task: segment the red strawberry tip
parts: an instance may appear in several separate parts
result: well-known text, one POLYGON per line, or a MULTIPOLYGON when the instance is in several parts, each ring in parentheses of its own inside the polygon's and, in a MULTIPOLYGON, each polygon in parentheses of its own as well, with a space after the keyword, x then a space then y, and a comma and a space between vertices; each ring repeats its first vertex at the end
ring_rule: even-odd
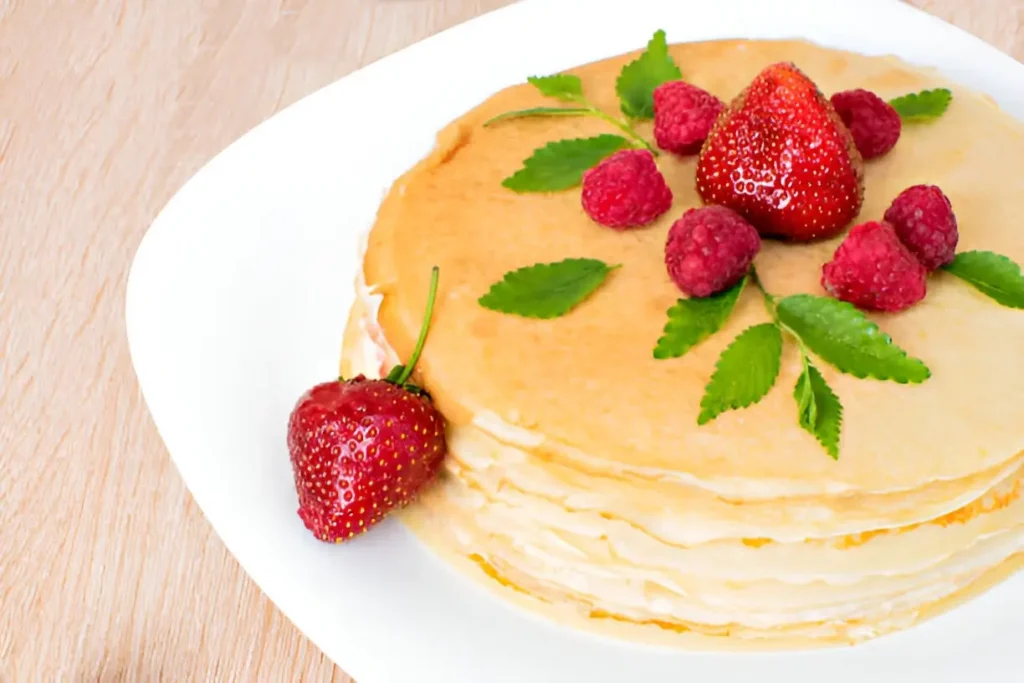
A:
POLYGON ((792 62, 779 62, 764 68, 726 107, 716 119, 700 151, 697 170, 697 191, 704 203, 726 205, 747 218, 764 237, 783 238, 802 242, 823 239, 836 235, 854 219, 862 207, 864 188, 863 160, 847 127, 818 86, 792 62), (800 154, 791 158, 787 174, 791 187, 781 187, 775 157, 756 147, 752 141, 766 139, 761 128, 775 127, 782 145, 796 145, 800 154), (793 101, 785 105, 792 108, 787 118, 773 99, 773 93, 779 89, 791 91, 793 101), (816 126, 815 145, 810 144, 806 126, 816 126), (736 182, 744 177, 750 187, 738 190, 736 182), (813 164, 807 156, 816 156, 813 164))
POLYGON ((445 419, 432 404, 429 393, 408 382, 425 344, 437 292, 438 267, 432 273, 425 315, 417 341, 408 363, 396 366, 385 379, 369 379, 363 374, 326 381, 303 393, 289 416, 287 441, 299 504, 298 515, 307 529, 320 541, 341 543, 359 536, 383 520, 391 511, 407 506, 439 472, 447 450, 445 419))

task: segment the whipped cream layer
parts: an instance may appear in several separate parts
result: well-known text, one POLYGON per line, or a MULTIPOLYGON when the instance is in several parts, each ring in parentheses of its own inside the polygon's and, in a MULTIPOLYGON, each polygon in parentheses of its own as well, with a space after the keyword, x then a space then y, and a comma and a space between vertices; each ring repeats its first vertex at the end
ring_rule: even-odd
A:
MULTIPOLYGON (((606 122, 589 116, 482 125, 503 112, 551 104, 533 86, 523 84, 503 89, 438 132, 436 148, 392 184, 372 228, 346 336, 343 372, 380 376, 412 350, 421 326, 430 263, 442 272, 429 337, 416 371, 447 419, 449 450, 443 474, 400 518, 440 555, 515 601, 573 625, 683 647, 772 648, 857 642, 925 620, 1006 577, 1024 563, 1024 436, 1019 395, 1024 366, 1009 361, 1019 356, 1024 318, 942 272, 929 277, 927 299, 898 315, 870 316, 910 355, 926 361, 932 376, 922 385, 860 379, 824 363, 819 368, 843 405, 841 458, 834 462, 796 420, 792 389, 804 369, 796 345, 784 343, 776 387, 749 409, 728 411, 698 429, 699 399, 720 352, 742 331, 769 318, 758 293, 747 289, 719 331, 671 362, 658 360, 649 352, 679 294, 663 269, 665 236, 682 211, 701 204, 694 188, 695 158, 663 153, 657 165, 673 192, 673 208, 643 229, 624 233, 597 228, 580 208, 578 193, 509 193, 501 182, 536 149, 555 140, 608 133, 606 122), (571 314, 545 321, 498 314, 478 305, 478 295, 514 268, 582 255, 623 266, 571 314)), ((985 98, 893 57, 869 57, 800 41, 726 40, 678 44, 668 48, 690 82, 728 101, 769 63, 794 62, 827 94, 863 87, 886 99, 934 87, 955 87, 953 103, 937 121, 904 127, 896 148, 865 166, 865 199, 857 222, 879 219, 896 195, 915 183, 938 184, 949 197, 961 228, 957 250, 984 249, 1024 260, 1016 201, 1024 192, 1024 128, 985 98)), ((776 297, 820 291, 820 272, 839 244, 840 238, 803 243, 764 240, 756 261, 760 281, 776 297)), ((596 107, 618 111, 617 76, 634 55, 622 55, 571 69, 596 107)))
MULTIPOLYGON (((729 498, 722 497, 717 483, 692 479, 676 472, 641 472, 602 468, 584 454, 548 448, 544 436, 516 426, 482 410, 466 424, 448 424, 449 451, 442 480, 404 515, 414 530, 441 553, 466 558, 482 570, 476 574, 497 587, 511 588, 545 604, 573 607, 574 617, 758 641, 792 640, 855 642, 908 626, 1024 553, 1024 470, 1019 460, 963 480, 929 483, 919 491, 767 497, 771 489, 737 479, 728 483, 729 498)), ((399 361, 375 319, 381 297, 366 287, 361 274, 356 284, 357 298, 346 339, 345 361, 349 372, 378 377, 399 361)))
MULTIPOLYGON (((796 482, 770 482, 754 478, 702 479, 671 469, 639 469, 597 458, 569 445, 557 443, 538 432, 508 422, 485 408, 479 408, 452 435, 466 444, 452 449, 462 452, 476 476, 501 482, 504 472, 490 466, 496 463, 522 462, 515 475, 516 486, 541 497, 574 492, 565 504, 577 509, 592 509, 639 524, 672 542, 691 544, 721 539, 766 537, 778 541, 795 541, 897 527, 931 520, 968 505, 1024 465, 1024 452, 1004 464, 963 478, 925 482, 916 490, 850 491, 847 486, 825 487, 830 493, 816 495, 796 482)), ((356 303, 350 323, 347 363, 367 376, 383 376, 399 359, 376 319, 382 296, 368 288, 360 270, 355 283, 356 303)))

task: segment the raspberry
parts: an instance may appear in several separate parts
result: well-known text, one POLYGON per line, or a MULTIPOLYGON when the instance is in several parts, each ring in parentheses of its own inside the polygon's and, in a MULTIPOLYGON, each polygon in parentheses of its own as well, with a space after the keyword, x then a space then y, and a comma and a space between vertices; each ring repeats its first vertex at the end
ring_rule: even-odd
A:
POLYGON ((838 92, 831 97, 831 103, 843 122, 851 132, 855 145, 865 160, 881 156, 893 148, 901 135, 902 121, 895 109, 872 92, 861 89, 838 92))
POLYGON ((699 152, 717 117, 724 107, 723 103, 717 98, 698 87, 682 81, 673 81, 661 85, 654 90, 654 130, 656 142, 662 149, 682 155, 695 154, 699 152))
POLYGON ((665 249, 665 260, 669 275, 684 293, 694 297, 706 297, 731 287, 744 276, 761 245, 760 238, 755 228, 736 212, 723 206, 707 206, 688 210, 670 229, 665 249))
POLYGON ((853 227, 835 252, 833 259, 823 266, 821 282, 826 291, 835 298, 851 303, 861 309, 894 312, 905 309, 924 298, 926 291, 926 270, 900 240, 892 226, 884 222, 869 222, 853 227))
POLYGON ((671 207, 673 196, 650 151, 644 150, 623 150, 612 155, 584 174, 582 186, 582 204, 585 211, 594 221, 602 225, 619 230, 647 225, 652 222, 671 207))
POLYGON ((904 190, 892 203, 884 215, 884 220, 892 225, 901 241, 927 270, 934 270, 949 263, 954 259, 958 238, 957 221, 950 202, 938 186, 917 185, 904 190))

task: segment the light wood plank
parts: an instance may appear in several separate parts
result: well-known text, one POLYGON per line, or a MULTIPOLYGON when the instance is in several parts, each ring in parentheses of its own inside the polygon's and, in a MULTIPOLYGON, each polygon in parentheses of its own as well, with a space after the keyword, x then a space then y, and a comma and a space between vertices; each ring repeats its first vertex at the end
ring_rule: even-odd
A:
MULTIPOLYGON (((504 0, 166 0, 134 1, 10 0, 0 4, 0 445, 0 681, 118 681, 185 680, 350 681, 309 643, 250 582, 200 515, 165 453, 137 389, 125 342, 123 296, 128 264, 146 227, 177 188, 210 157, 255 124, 322 85, 432 33, 508 2, 504 0)), ((964 27, 1019 58, 1024 58, 1024 0, 919 0, 915 3, 964 27)))

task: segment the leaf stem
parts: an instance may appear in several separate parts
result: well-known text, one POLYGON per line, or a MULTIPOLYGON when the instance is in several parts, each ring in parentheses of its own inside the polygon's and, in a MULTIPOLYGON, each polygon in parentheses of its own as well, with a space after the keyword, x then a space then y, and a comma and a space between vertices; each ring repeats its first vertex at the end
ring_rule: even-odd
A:
POLYGON ((778 297, 774 296, 767 291, 757 273, 756 268, 752 265, 750 271, 750 278, 761 293, 764 299, 766 309, 772 318, 775 325, 790 335, 797 343, 801 352, 805 370, 809 359, 809 351, 804 343, 803 339, 791 328, 781 322, 777 311, 778 297))
POLYGON ((776 310, 777 298, 772 295, 767 291, 759 277, 755 267, 751 265, 749 274, 752 281, 761 293, 764 299, 766 309, 777 324, 779 323, 778 315, 776 310))
POLYGON ((578 107, 536 107, 528 109, 505 112, 489 119, 482 124, 485 127, 506 120, 532 116, 593 116, 602 120, 618 129, 628 137, 635 148, 642 148, 651 152, 655 157, 660 156, 657 148, 639 135, 627 121, 610 115, 600 109, 581 95, 571 95, 561 101, 578 105, 578 107))
POLYGON ((802 373, 809 374, 809 365, 810 361, 809 357, 808 352, 802 341, 797 337, 798 344, 801 352, 802 373))
POLYGON ((591 110, 587 107, 538 107, 530 109, 509 111, 495 116, 485 121, 481 126, 488 127, 507 120, 512 120, 534 116, 572 116, 591 115, 591 110))
POLYGON ((637 134, 629 123, 621 119, 611 116, 600 109, 581 95, 572 97, 573 102, 581 105, 590 111, 591 114, 614 126, 624 133, 636 143, 651 152, 655 157, 659 156, 658 150, 652 145, 638 134, 637 134))
POLYGON ((402 385, 409 379, 420 356, 425 343, 431 319, 438 286, 439 274, 439 268, 435 265, 432 270, 426 308, 418 339, 408 362, 404 367, 401 373, 394 381, 397 385, 402 385))
POLYGON ((590 110, 592 114, 614 126, 623 132, 637 144, 651 152, 656 157, 660 155, 657 149, 633 130, 629 124, 622 120, 607 114, 588 102, 584 100, 581 103, 585 104, 590 110))

